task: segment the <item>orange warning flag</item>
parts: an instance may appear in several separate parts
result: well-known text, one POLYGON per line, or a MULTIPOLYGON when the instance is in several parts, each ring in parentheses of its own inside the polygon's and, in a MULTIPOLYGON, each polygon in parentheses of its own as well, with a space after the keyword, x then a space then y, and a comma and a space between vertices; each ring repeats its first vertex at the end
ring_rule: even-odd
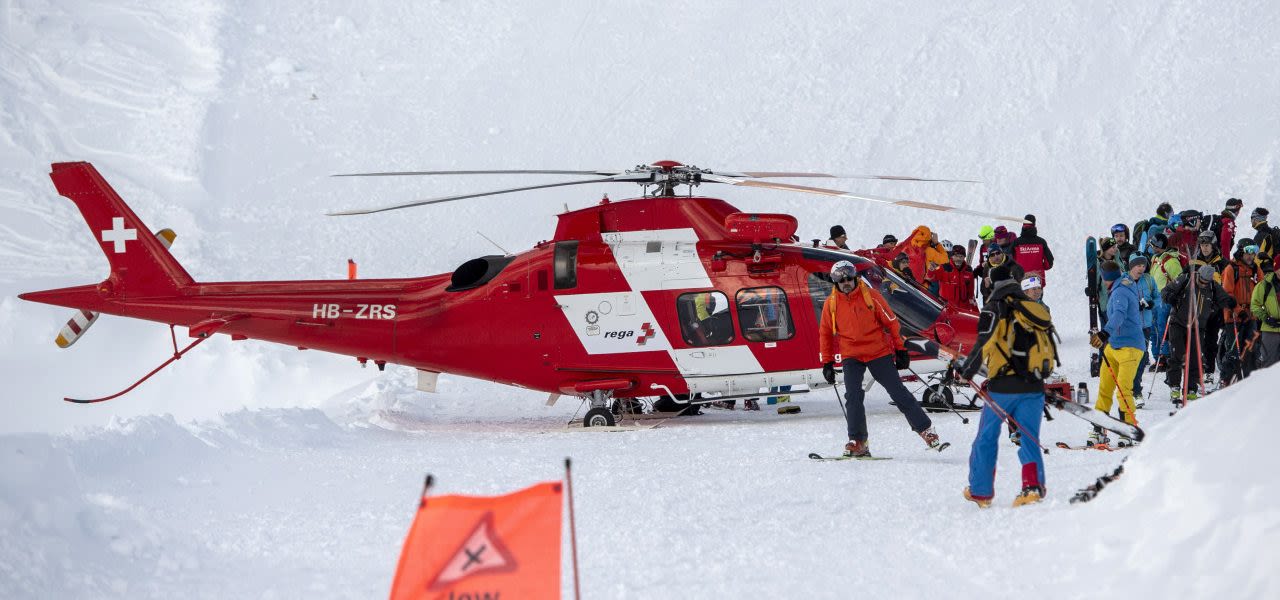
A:
POLYGON ((404 544, 391 592, 391 599, 435 599, 452 600, 490 598, 552 599, 560 597, 560 563, 562 499, 562 482, 544 482, 507 495, 488 497, 451 495, 424 497, 404 544))

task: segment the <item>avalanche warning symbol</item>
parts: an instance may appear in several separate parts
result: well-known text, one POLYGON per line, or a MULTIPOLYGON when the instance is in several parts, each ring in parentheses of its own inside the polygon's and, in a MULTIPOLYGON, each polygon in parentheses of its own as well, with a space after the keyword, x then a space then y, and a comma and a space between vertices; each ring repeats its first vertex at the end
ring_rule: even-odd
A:
POLYGON ((485 513, 471 532, 438 574, 432 580, 427 587, 427 591, 436 591, 450 586, 470 576, 480 573, 495 573, 516 571, 517 567, 515 558, 494 531, 492 511, 485 513))

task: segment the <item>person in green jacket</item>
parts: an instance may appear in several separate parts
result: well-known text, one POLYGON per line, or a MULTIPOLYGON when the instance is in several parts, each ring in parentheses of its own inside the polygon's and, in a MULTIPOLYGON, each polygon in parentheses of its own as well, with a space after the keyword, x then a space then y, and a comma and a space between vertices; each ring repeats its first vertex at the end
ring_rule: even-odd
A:
POLYGON ((1264 368, 1280 362, 1280 279, 1275 272, 1270 258, 1260 254, 1258 262, 1265 272, 1263 279, 1255 286, 1251 299, 1250 308, 1253 315, 1260 322, 1260 336, 1259 368, 1264 368))

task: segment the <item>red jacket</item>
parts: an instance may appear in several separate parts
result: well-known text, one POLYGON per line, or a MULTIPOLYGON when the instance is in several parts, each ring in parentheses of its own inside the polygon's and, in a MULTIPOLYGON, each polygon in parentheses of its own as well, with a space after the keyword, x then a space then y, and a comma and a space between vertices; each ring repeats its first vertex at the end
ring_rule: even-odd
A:
POLYGON ((944 265, 933 273, 933 279, 939 283, 939 296, 949 304, 976 309, 974 290, 974 284, 975 276, 973 270, 966 263, 957 268, 951 263, 944 265))
POLYGON ((881 294, 864 283, 860 285, 847 295, 834 288, 823 306, 819 335, 820 339, 820 361, 824 363, 834 361, 837 350, 843 360, 852 359, 865 363, 891 354, 896 350, 906 349, 901 336, 898 320, 881 294))

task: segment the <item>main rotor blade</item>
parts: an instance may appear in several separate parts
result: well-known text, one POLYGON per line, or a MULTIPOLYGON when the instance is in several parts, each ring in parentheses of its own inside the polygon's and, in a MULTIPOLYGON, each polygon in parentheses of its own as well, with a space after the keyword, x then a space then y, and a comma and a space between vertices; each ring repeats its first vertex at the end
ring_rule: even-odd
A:
POLYGON ((378 172, 334 174, 330 177, 370 177, 393 176, 423 176, 446 175, 475 175, 498 174, 551 174, 574 175, 589 175, 608 176, 625 172, 620 170, 602 170, 588 171, 566 170, 456 170, 454 171, 420 171, 378 172))
POLYGON ((854 199, 946 212, 954 212, 1012 222, 1023 223, 1024 219, 1018 217, 999 215, 991 213, 956 207, 913 200, 896 199, 887 197, 863 194, 856 194, 851 192, 806 186, 750 180, 739 180, 726 177, 717 177, 704 175, 702 180, 741 186, 783 190, 854 199))
POLYGON ((885 180, 902 181, 933 182, 974 183, 983 183, 979 181, 960 179, 923 178, 910 176, 863 174, 835 174, 804 172, 784 172, 762 171, 728 172, 716 171, 715 175, 739 178, 822 178, 845 179, 885 180))
POLYGON ((652 178, 652 173, 624 174, 601 178, 510 188, 492 191, 434 198, 369 209, 357 209, 328 213, 327 216, 345 216, 369 214, 406 208, 447 202, 465 199, 524 191, 557 187, 607 182, 626 181, 639 181, 652 178))

